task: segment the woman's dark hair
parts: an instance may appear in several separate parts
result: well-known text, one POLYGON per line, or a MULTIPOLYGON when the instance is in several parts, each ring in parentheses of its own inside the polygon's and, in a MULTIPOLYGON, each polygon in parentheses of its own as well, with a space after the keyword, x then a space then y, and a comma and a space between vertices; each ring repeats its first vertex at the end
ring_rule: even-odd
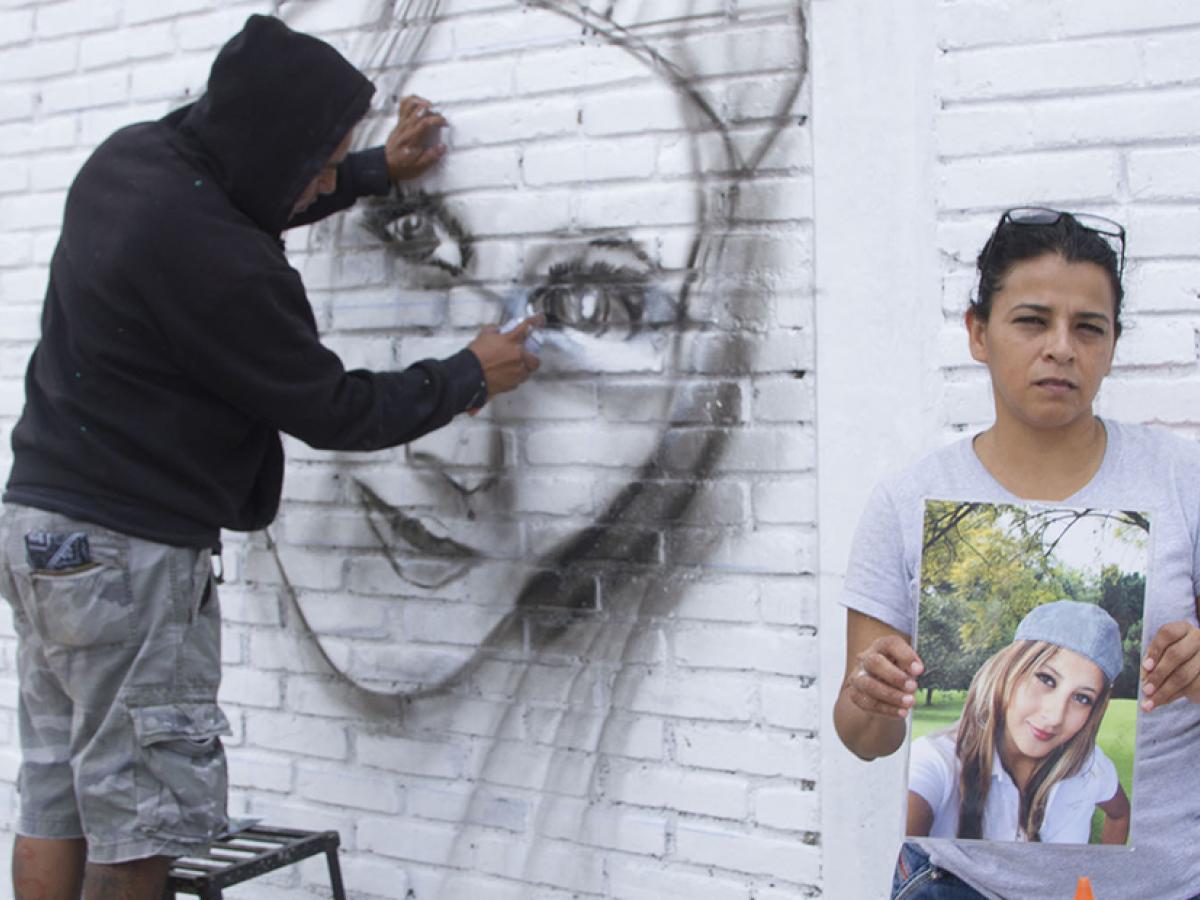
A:
POLYGON ((1118 254, 1100 233, 1081 225, 1070 213, 1061 213, 1057 220, 1048 224, 1019 222, 1003 217, 980 252, 976 262, 979 278, 978 294, 970 302, 970 311, 979 321, 986 322, 989 318, 994 294, 1002 288, 1004 279, 1015 264, 1051 253, 1059 255, 1068 263, 1090 262, 1100 266, 1108 276, 1114 295, 1114 333, 1119 338, 1121 331, 1120 311, 1124 293, 1121 283, 1118 254))

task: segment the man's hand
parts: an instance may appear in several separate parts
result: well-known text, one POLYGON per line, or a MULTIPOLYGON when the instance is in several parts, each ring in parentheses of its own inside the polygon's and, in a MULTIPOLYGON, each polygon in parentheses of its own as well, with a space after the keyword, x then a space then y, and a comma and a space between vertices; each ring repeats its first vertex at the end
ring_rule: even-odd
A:
POLYGON ((526 380, 540 366, 540 360, 524 346, 531 329, 544 325, 544 317, 538 315, 527 318, 509 331, 501 333, 498 327, 493 325, 485 326, 467 347, 478 357, 482 368, 489 398, 513 389, 526 380))
POLYGON ((855 658, 856 664, 845 680, 843 689, 852 704, 870 714, 891 717, 905 717, 914 704, 917 687, 916 678, 924 671, 923 664, 914 650, 903 637, 894 634, 877 638, 855 658))
POLYGON ((431 102, 415 95, 403 97, 400 102, 398 122, 386 139, 385 152, 390 179, 395 183, 420 176, 444 155, 447 147, 438 140, 440 128, 447 124, 445 118, 433 111, 431 102))
POLYGON ((1146 712, 1168 704, 1183 696, 1193 703, 1200 703, 1200 629, 1185 621, 1176 621, 1162 626, 1151 641, 1143 661, 1143 700, 1140 707, 1146 712))

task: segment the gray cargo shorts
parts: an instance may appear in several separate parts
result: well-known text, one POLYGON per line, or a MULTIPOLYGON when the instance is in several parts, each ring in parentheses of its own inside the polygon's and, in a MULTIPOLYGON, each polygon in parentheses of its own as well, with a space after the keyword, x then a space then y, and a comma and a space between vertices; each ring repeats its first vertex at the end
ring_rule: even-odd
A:
POLYGON ((0 591, 11 603, 18 640, 19 724, 22 758, 18 786, 21 802, 18 834, 57 839, 86 837, 89 862, 114 863, 160 855, 177 856, 198 851, 226 828, 226 766, 220 738, 230 728, 216 701, 220 677, 220 616, 208 551, 157 544, 54 513, 9 504, 0 517, 0 591))

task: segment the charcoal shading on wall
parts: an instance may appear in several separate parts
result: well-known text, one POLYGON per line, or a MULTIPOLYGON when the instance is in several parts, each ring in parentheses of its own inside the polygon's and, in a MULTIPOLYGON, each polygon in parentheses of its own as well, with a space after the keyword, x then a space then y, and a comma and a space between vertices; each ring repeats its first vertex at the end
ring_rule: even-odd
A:
MULTIPOLYGON (((670 701, 672 673, 661 652, 675 602, 716 573, 756 571, 727 547, 749 523, 742 488, 720 473, 746 423, 755 357, 780 294, 799 304, 806 288, 779 271, 780 240, 770 226, 781 173, 793 165, 777 147, 783 135, 806 124, 797 110, 808 63, 803 9, 792 3, 750 16, 754 27, 726 15, 661 17, 662 4, 516 2, 475 16, 447 3, 381 3, 369 29, 341 36, 341 45, 391 101, 359 130, 358 146, 376 145, 388 131, 398 97, 419 92, 448 117, 450 154, 428 178, 312 228, 298 252, 318 310, 331 344, 350 361, 373 366, 454 352, 484 324, 504 325, 535 312, 548 320, 534 338, 543 366, 530 383, 411 446, 368 458, 295 450, 290 476, 326 473, 336 512, 289 500, 267 547, 309 635, 343 683, 339 694, 376 738, 439 740, 465 705, 490 711, 472 726, 471 751, 461 767, 460 822, 492 830, 459 829, 439 863, 462 878, 481 867, 496 825, 522 836, 523 852, 505 849, 504 877, 535 881, 557 837, 604 847, 625 826, 604 795, 608 752, 623 754, 640 739, 637 709, 670 701), (295 561, 314 555, 340 571, 369 614, 331 622, 320 590, 305 589, 295 561), (747 57, 745 80, 712 82, 740 55, 747 57), (496 792, 515 780, 525 791, 516 798, 496 792)), ((304 29, 306 5, 284 3, 279 14, 304 29)))

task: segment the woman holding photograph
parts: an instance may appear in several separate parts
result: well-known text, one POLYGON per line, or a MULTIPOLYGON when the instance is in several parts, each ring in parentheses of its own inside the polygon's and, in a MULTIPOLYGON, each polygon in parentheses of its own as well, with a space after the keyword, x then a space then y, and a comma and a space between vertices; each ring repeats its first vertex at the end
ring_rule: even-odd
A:
POLYGON ((1093 812, 1098 806, 1105 814, 1102 843, 1124 844, 1128 835, 1130 806, 1113 764, 1095 742, 1113 685, 1122 667, 1120 627, 1108 613, 1094 604, 1062 600, 1037 606, 1019 623, 1013 642, 990 657, 973 677, 960 720, 948 730, 913 740, 910 759, 906 834, 915 837, 1039 841, 1049 843, 1088 843, 1093 812))
POLYGON ((935 452, 876 488, 860 522, 848 567, 843 601, 848 608, 846 673, 835 707, 835 726, 846 747, 866 760, 888 755, 901 748, 923 664, 910 643, 916 620, 924 500, 931 497, 1001 503, 1048 501, 1070 506, 1146 510, 1153 526, 1143 633, 1153 636, 1145 650, 1134 777, 1137 790, 1132 818, 1132 850, 1041 847, 1019 841, 910 840, 902 849, 893 884, 893 898, 1059 898, 1072 896, 1079 875, 1088 875, 1099 897, 1149 896, 1181 900, 1200 894, 1200 729, 1200 632, 1195 603, 1200 590, 1200 447, 1161 430, 1097 418, 1092 401, 1111 368, 1121 325, 1124 228, 1102 217, 1023 207, 1004 212, 978 257, 979 289, 965 316, 971 355, 989 368, 996 418, 989 429, 935 452))

